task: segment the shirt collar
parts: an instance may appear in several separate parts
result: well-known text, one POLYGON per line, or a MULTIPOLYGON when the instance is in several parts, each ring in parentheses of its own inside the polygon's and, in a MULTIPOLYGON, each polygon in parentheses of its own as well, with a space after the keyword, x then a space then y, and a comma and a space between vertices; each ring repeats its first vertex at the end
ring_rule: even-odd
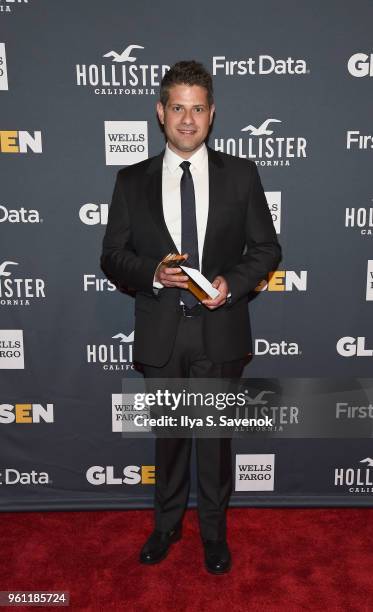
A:
POLYGON ((206 163, 208 155, 207 154, 207 149, 205 143, 187 160, 181 157, 173 151, 172 151, 167 143, 165 148, 165 152, 163 162, 171 173, 175 172, 179 167, 181 162, 185 161, 189 161, 191 164, 191 169, 194 169, 198 171, 202 171, 206 163))

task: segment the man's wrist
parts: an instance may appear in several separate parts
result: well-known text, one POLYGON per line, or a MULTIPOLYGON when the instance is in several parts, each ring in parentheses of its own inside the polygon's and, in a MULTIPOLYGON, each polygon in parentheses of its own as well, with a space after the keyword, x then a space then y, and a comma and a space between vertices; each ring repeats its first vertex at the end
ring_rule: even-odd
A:
MULTIPOLYGON (((157 267, 154 273, 153 284, 153 289, 157 289, 158 290, 163 288, 165 286, 159 281, 158 276, 159 271, 162 264, 162 262, 160 262, 157 267)), ((158 292, 157 290, 156 294, 158 292)))

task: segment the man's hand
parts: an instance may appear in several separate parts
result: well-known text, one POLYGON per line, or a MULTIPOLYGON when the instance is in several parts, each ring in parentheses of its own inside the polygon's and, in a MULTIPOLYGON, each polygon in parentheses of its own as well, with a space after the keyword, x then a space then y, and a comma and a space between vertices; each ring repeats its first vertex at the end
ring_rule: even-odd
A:
MULTIPOLYGON (((164 264, 160 264, 157 269, 155 275, 155 280, 160 283, 165 287, 177 287, 183 289, 188 289, 188 277, 183 274, 180 267, 168 267, 164 264)), ((189 254, 184 254, 186 260, 189 254)))
POLYGON ((229 291, 227 283, 223 276, 217 276, 212 283, 212 286, 220 291, 220 295, 214 299, 208 299, 201 301, 205 306, 211 310, 213 310, 221 306, 226 303, 229 291))

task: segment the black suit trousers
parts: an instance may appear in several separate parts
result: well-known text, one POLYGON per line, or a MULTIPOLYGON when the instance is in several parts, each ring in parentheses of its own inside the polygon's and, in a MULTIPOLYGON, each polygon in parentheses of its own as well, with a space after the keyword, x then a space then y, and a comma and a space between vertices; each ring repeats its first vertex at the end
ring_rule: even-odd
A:
MULTIPOLYGON (((202 539, 216 541, 224 539, 226 535, 226 512, 232 488, 232 471, 231 438, 210 438, 196 437, 197 483, 197 493, 199 526, 202 539)), ((155 450, 156 479, 154 504, 156 529, 166 532, 181 524, 184 512, 187 506, 190 487, 190 461, 192 445, 192 438, 156 437, 155 450)), ((171 357, 163 367, 142 366, 145 378, 223 378, 236 379, 240 377, 245 363, 244 359, 217 364, 210 361, 205 354, 202 338, 203 316, 185 317, 181 315, 171 357)))

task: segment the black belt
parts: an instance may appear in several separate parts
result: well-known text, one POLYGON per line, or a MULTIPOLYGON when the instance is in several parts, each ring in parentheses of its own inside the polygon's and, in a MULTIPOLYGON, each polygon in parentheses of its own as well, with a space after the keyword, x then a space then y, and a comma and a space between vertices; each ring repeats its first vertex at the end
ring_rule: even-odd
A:
POLYGON ((183 304, 180 304, 179 307, 181 313, 183 317, 189 318, 193 318, 202 315, 204 307, 202 304, 198 303, 194 307, 190 309, 183 304))

